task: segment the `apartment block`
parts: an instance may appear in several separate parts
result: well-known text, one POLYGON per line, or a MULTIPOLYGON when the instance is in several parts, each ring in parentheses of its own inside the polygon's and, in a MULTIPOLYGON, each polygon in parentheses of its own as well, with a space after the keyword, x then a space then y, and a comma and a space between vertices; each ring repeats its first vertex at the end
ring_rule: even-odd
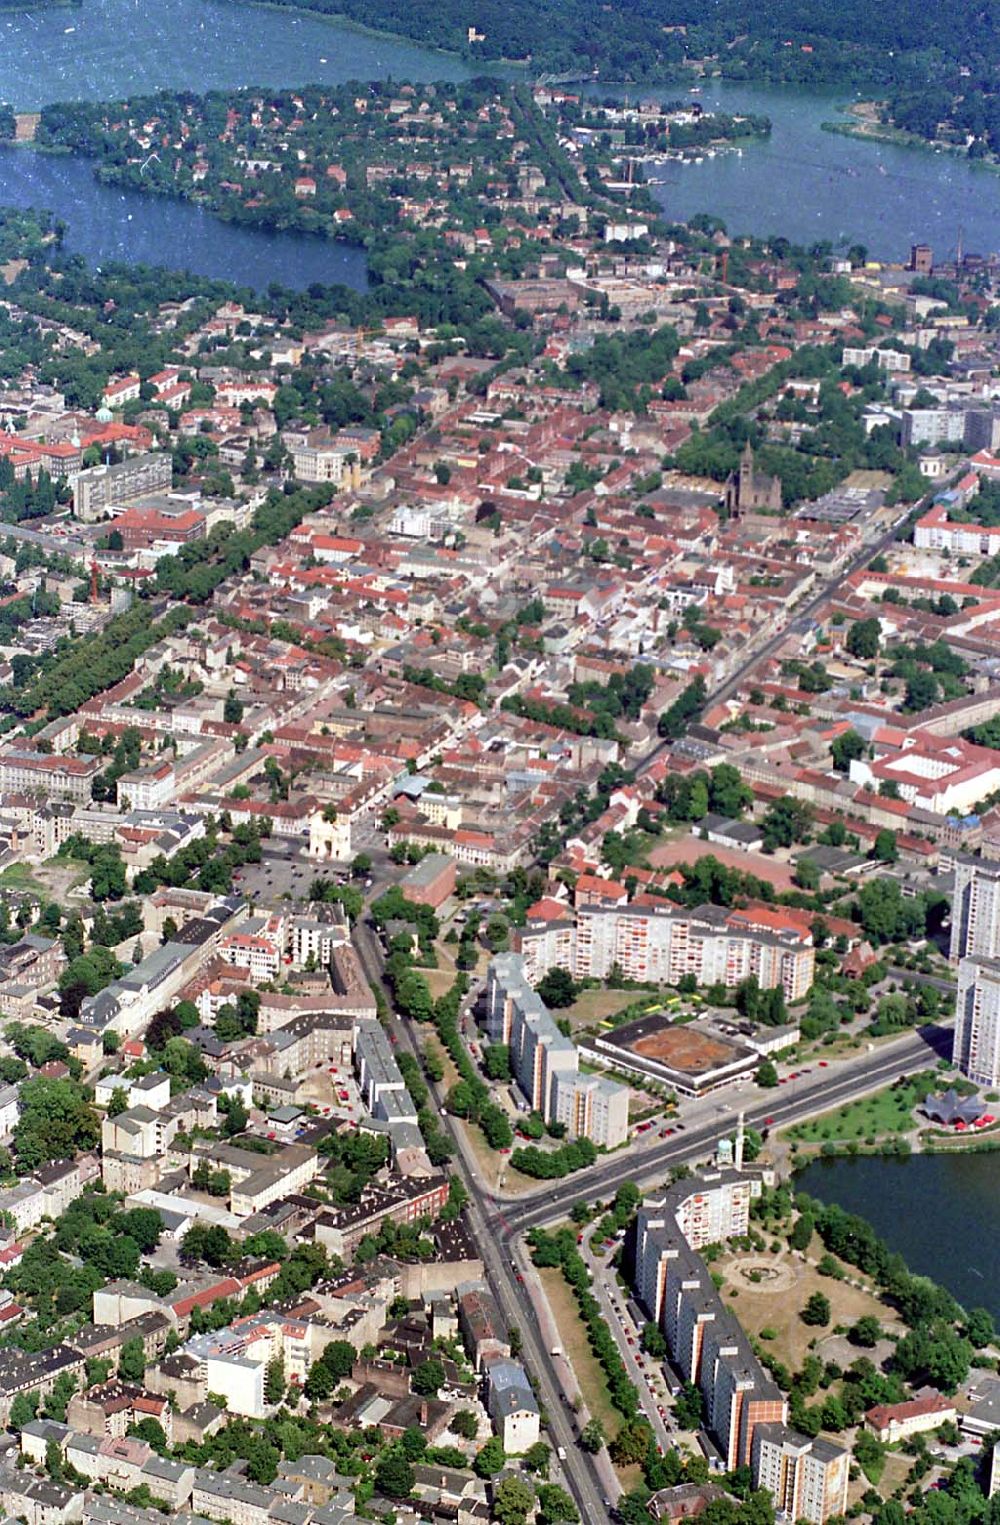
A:
POLYGON ((512 1069, 519 1087, 532 1109, 540 1112, 546 1122, 565 1122, 569 1138, 586 1137, 600 1147, 616 1148, 628 1138, 628 1089, 609 1080, 580 1074, 577 1047, 562 1032, 526 976, 525 960, 517 953, 496 955, 488 968, 486 1029, 491 1042, 509 1044, 512 1069))
POLYGON ((757 1486, 766 1488, 774 1500, 776 1511, 790 1520, 805 1520, 811 1525, 822 1525, 833 1516, 843 1515, 846 1510, 850 1455, 845 1449, 822 1438, 809 1439, 781 1424, 761 1424, 755 1429, 752 1466, 757 1486))
POLYGON ((706 1425, 719 1447, 725 1467, 751 1466, 755 1485, 769 1490, 780 1515, 818 1525, 844 1512, 850 1456, 842 1448, 823 1439, 806 1439, 787 1426, 787 1400, 758 1360, 737 1318, 723 1303, 696 1247, 747 1232, 750 1199, 761 1189, 753 1175, 737 1170, 722 1170, 673 1184, 660 1198, 644 1202, 638 1213, 634 1285, 638 1298, 665 1335, 672 1362, 685 1381, 697 1384, 705 1402, 706 1425))
POLYGON ((965 1077, 978 1085, 990 1088, 1000 1085, 1000 959, 993 957, 963 957, 959 964, 956 1016, 953 1039, 952 1061, 965 1077))
POLYGON ((1000 862, 957 855, 955 865, 955 880, 952 903, 950 955, 952 962, 971 956, 993 959, 1000 956, 1000 862))
POLYGON ((773 931, 751 926, 724 907, 704 906, 691 910, 664 903, 620 906, 582 905, 564 919, 529 919, 518 940, 528 982, 534 984, 552 967, 564 967, 576 978, 605 979, 616 966, 627 979, 676 985, 684 975, 694 975, 699 984, 722 983, 731 987, 754 975, 762 988, 782 988, 787 1000, 796 1001, 806 995, 813 981, 815 953, 810 935, 793 925, 773 931))
POLYGON ((83 470, 77 475, 73 488, 73 514, 81 521, 90 522, 135 498, 162 492, 170 488, 172 479, 170 451, 137 454, 117 464, 101 465, 83 470))

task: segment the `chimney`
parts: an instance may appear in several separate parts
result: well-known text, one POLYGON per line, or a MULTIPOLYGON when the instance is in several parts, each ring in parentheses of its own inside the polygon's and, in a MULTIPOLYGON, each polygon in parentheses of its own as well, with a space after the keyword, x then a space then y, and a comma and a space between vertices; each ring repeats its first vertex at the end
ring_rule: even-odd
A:
POLYGON ((745 1116, 742 1110, 738 1115, 738 1124, 735 1143, 734 1160, 734 1166, 737 1171, 742 1171, 743 1165, 745 1134, 744 1123, 745 1116))

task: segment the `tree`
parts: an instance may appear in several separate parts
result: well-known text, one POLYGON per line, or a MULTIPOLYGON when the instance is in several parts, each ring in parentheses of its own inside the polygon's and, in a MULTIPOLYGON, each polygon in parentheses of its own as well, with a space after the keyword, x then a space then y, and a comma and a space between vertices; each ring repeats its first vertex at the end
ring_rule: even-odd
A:
POLYGON ((737 768, 731 764, 724 763, 718 765, 711 770, 709 789, 709 806, 710 810, 731 818, 739 817, 752 802, 753 798, 752 790, 744 782, 737 768))
POLYGON ((891 830, 883 828, 877 834, 871 852, 871 857, 876 860, 892 863, 898 861, 897 835, 891 830))
POLYGON ((142 1338, 136 1337, 127 1341, 122 1345, 119 1357, 118 1374, 124 1381, 140 1383, 144 1380, 146 1361, 142 1338))
POLYGON ((148 1444, 160 1455, 166 1455, 170 1449, 166 1434, 159 1422, 151 1417, 147 1417, 130 1427, 129 1433, 148 1444))
POLYGON ((616 1465, 628 1466, 641 1462, 647 1453, 652 1433, 647 1423, 639 1419, 633 1419, 623 1424, 609 1446, 609 1452, 616 1465))
POLYGON ((459 1410, 451 1419, 449 1427, 454 1433, 464 1439, 470 1440, 475 1439, 478 1433, 478 1422, 474 1413, 469 1410, 459 1410))
POLYGON ((599 1419, 593 1418, 585 1425, 580 1434, 580 1443, 583 1449, 591 1454, 597 1454, 606 1443, 606 1436, 602 1425, 599 1419))
POLYGON ((138 1247, 142 1254, 149 1254, 158 1246, 163 1230, 163 1222, 159 1212, 151 1208, 135 1208, 118 1216, 114 1221, 114 1228, 117 1233, 130 1237, 138 1247))
POLYGON ((224 1099, 222 1108, 225 1118, 223 1130, 226 1137, 231 1138, 243 1132, 248 1124, 248 1113, 244 1104, 237 1094, 224 1099))
POLYGON ((846 774, 850 769, 850 763, 862 757, 865 751, 865 744, 863 739, 855 730, 849 730, 834 738, 831 744, 831 756, 834 768, 846 774))
POLYGON ((523 1453, 522 1462, 526 1469, 543 1477, 547 1477, 551 1456, 550 1447, 543 1441, 539 1440, 532 1445, 523 1453))
POLYGON ((995 1326, 993 1316, 987 1309, 981 1307, 970 1310, 966 1317, 965 1324, 965 1332, 969 1341, 977 1350, 993 1343, 996 1337, 995 1326))
POLYGON ((882 1335, 882 1327, 876 1316, 870 1314, 861 1316, 848 1330, 848 1338, 851 1343, 861 1348, 874 1348, 882 1335))
POLYGON ((535 1501, 534 1489, 522 1477, 510 1476, 503 1479, 497 1486, 493 1496, 492 1515, 499 1525, 523 1525, 535 1501))
POLYGON ((948 1393, 955 1391, 967 1374, 972 1355, 972 1347, 968 1340, 958 1335, 950 1323, 943 1319, 936 1319, 910 1330, 897 1344, 892 1359, 892 1367, 911 1383, 928 1383, 948 1393))
POLYGON ((800 1314, 801 1321, 809 1326, 825 1327, 830 1323, 831 1315, 831 1305, 828 1297, 817 1290, 811 1294, 800 1314))
POLYGON ((820 872, 815 862, 810 857, 802 857, 796 864, 794 877, 798 886, 805 891, 814 892, 819 888, 820 878, 820 872))
POLYGON ((265 1373, 264 1392, 266 1401, 270 1404, 276 1405, 280 1403, 285 1393, 285 1380, 284 1361, 279 1355, 268 1362, 265 1373))
POLYGON ((182 1255, 189 1260, 200 1260, 217 1269, 229 1263, 234 1258, 235 1248, 233 1242, 225 1229, 217 1225, 209 1226, 195 1222, 186 1233, 182 1242, 182 1255))
POLYGON ((436 1358, 431 1358, 421 1363, 415 1370, 411 1378, 411 1390, 422 1396, 435 1396, 445 1381, 445 1370, 442 1362, 436 1358))
POLYGON ((679 1429, 694 1431, 702 1426, 704 1419, 704 1401, 700 1390, 696 1383, 686 1382, 675 1400, 675 1419, 679 1429))
POLYGON ((779 1083, 778 1072, 772 1060, 764 1059, 756 1070, 755 1077, 757 1084, 764 1088, 775 1088, 779 1083))
POLYGON ((247 1462, 246 1475, 250 1481, 263 1485, 270 1484, 277 1475, 280 1453, 276 1447, 270 1444, 261 1437, 254 1436, 248 1445, 245 1453, 247 1462))
POLYGON ((579 1519, 579 1514, 571 1498, 564 1489, 554 1484, 541 1484, 538 1489, 538 1504, 537 1525, 562 1525, 563 1521, 570 1525, 574 1525, 579 1519))
POLYGON ((129 1096, 123 1089, 116 1087, 113 1091, 107 1106, 107 1115, 109 1119, 113 1119, 129 1109, 129 1096))
POLYGON ((321 1361, 316 1361, 311 1368, 306 1378, 303 1389, 306 1397, 312 1402, 322 1402, 328 1400, 336 1384, 327 1366, 321 1361))
POLYGON ((811 828, 813 816, 812 808, 808 803, 789 797, 777 801, 770 807, 761 824, 765 848, 771 851, 778 847, 789 848, 797 842, 807 840, 811 828))
POLYGON ((646 1322, 643 1327, 641 1339, 642 1350, 657 1360, 663 1360, 667 1354, 667 1342, 662 1332, 657 1324, 653 1322, 646 1322))
POLYGON ((870 661, 879 657, 881 630, 879 619, 872 617, 867 619, 855 621, 850 625, 845 644, 847 651, 853 656, 863 661, 870 661))
POLYGON ((64 1468, 64 1460, 62 1451, 58 1442, 54 1440, 48 1440, 45 1447, 45 1464, 48 1477, 53 1481, 57 1482, 62 1479, 64 1468))
POLYGON ((537 992, 547 1007, 551 1009, 561 1009, 572 1005, 576 998, 576 985, 567 970, 554 966, 545 974, 536 987, 537 992))
POLYGON ((803 1213, 797 1219, 789 1235, 789 1244, 793 1249, 803 1252, 807 1250, 812 1239, 815 1228, 815 1221, 811 1215, 803 1213))
POLYGON ((479 1477, 486 1479, 496 1475, 504 1468, 506 1457, 500 1437, 494 1436, 481 1447, 476 1456, 473 1464, 474 1470, 479 1477))
POLYGON ((44 1417, 61 1424, 65 1424, 68 1403, 77 1389, 76 1379, 68 1372, 63 1372, 56 1379, 51 1390, 44 1400, 43 1409, 44 1417))
POLYGON ((400 1448, 394 1448, 383 1453, 376 1466, 374 1477, 376 1490, 387 1497, 395 1499, 406 1499, 412 1492, 415 1481, 415 1474, 412 1466, 404 1451, 400 1448))
POLYGON ((284 1261, 288 1256, 288 1244, 284 1237, 275 1230, 266 1229, 249 1236, 243 1243, 243 1253, 250 1258, 257 1258, 267 1261, 284 1261))
POLYGON ((483 1066, 488 1080, 506 1082, 511 1078, 512 1071, 509 1044, 494 1044, 485 1046, 482 1052, 483 1066))
POLYGON ((922 668, 914 671, 906 680, 903 707, 907 712, 913 713, 921 711, 933 705, 938 697, 939 682, 933 673, 922 668))
POLYGON ((17 1394, 12 1403, 8 1423, 8 1427, 18 1432, 27 1424, 33 1421, 37 1415, 40 1398, 39 1392, 31 1391, 17 1394))
POLYGON ((96 1113, 79 1085, 72 1081, 39 1076, 22 1083, 20 1091, 21 1113, 13 1135, 19 1166, 28 1172, 50 1162, 73 1158, 82 1150, 95 1148, 100 1140, 100 1131, 96 1113))

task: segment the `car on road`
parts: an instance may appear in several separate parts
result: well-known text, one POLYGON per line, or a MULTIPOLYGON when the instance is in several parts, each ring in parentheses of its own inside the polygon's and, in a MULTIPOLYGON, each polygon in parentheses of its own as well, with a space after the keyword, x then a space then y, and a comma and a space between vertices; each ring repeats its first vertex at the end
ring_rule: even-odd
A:
POLYGON ((768 1117, 764 1120, 765 1122, 765 1126, 770 1127, 774 1125, 774 1117, 768 1117))
POLYGON ((818 1063, 819 1068, 825 1068, 829 1067, 829 1062, 825 1060, 819 1060, 818 1063))

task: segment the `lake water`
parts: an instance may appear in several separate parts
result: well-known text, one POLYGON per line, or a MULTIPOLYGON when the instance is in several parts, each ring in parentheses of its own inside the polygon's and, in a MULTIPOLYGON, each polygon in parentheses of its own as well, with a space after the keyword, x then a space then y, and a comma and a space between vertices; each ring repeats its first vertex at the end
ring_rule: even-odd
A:
POLYGON ((459 60, 401 41, 375 36, 322 16, 217 0, 84 0, 80 6, 0 15, 0 98, 25 111, 59 99, 109 99, 163 88, 202 91, 255 84, 294 85, 388 78, 425 80, 466 77, 469 71, 459 60))
POLYGON ((755 88, 731 82, 708 81, 697 98, 707 110, 764 114, 773 121, 771 138, 743 145, 742 156, 727 153, 698 164, 662 166, 652 172, 665 178, 652 189, 671 220, 685 221, 699 212, 712 212, 724 221, 730 234, 782 235, 803 244, 826 239, 837 245, 865 244, 874 258, 905 258, 913 242, 929 242, 940 261, 952 254, 960 236, 966 251, 987 253, 1000 249, 1000 174, 981 165, 929 150, 875 144, 822 131, 822 123, 840 118, 844 93, 809 93, 787 88, 755 88))
POLYGON ((815 1162, 796 1177, 796 1188, 866 1218, 889 1247, 903 1256, 912 1270, 942 1283, 965 1307, 986 1306, 1000 1322, 1000 1153, 917 1155, 907 1159, 872 1156, 815 1162))
MULTIPOLYGON (((419 80, 465 78, 469 71, 461 61, 405 42, 370 35, 344 23, 285 10, 210 0, 85 0, 81 6, 0 15, 0 98, 25 111, 52 101, 83 98, 106 99, 165 88, 203 91, 255 84, 294 85, 391 78, 419 80)), ((162 264, 263 289, 272 281, 298 290, 316 282, 365 288, 367 267, 362 250, 328 240, 228 226, 197 207, 97 185, 90 162, 17 150, 0 152, 0 204, 51 209, 67 223, 66 247, 96 265, 113 260, 162 264)))
MULTIPOLYGON (((989 252, 1000 247, 1000 176, 982 167, 923 150, 883 147, 822 132, 821 123, 838 115, 838 96, 710 81, 699 98, 706 109, 761 112, 773 120, 772 138, 697 165, 665 166, 656 193, 670 219, 684 220, 703 210, 721 216, 731 233, 782 234, 800 242, 864 243, 875 256, 901 258, 913 241, 927 241, 943 259, 962 235, 965 249, 989 252)), ((401 41, 372 36, 336 20, 218 0, 83 0, 82 6, 0 15, 0 97, 23 111, 57 99, 110 98, 163 88, 199 91, 256 84, 291 85, 383 78, 459 78, 470 72, 461 61, 401 41)), ((66 244, 91 260, 153 260, 263 288, 273 279, 291 287, 322 281, 363 285, 365 267, 360 252, 319 240, 226 227, 198 209, 97 186, 89 165, 18 151, 0 153, 0 202, 51 208, 70 225, 66 244)), ((661 92, 676 99, 681 86, 661 92)))
POLYGON ((92 161, 16 148, 0 149, 0 204, 52 210, 68 224, 64 245, 95 267, 112 261, 161 265, 264 290, 271 282, 299 291, 313 283, 344 284, 361 291, 367 284, 365 251, 342 242, 231 225, 188 203, 102 185, 94 179, 92 161))

